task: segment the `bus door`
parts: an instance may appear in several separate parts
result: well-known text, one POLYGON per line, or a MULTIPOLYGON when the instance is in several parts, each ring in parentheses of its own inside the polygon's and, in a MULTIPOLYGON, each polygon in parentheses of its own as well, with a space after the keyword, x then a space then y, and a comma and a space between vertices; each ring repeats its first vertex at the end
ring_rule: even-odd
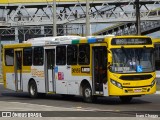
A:
POLYGON ((46 73, 45 71, 45 77, 46 83, 45 81, 46 85, 46 91, 49 92, 55 92, 55 79, 54 81, 55 76, 54 78, 55 74, 54 75, 55 71, 54 73, 55 61, 55 49, 46 49, 45 52, 45 57, 46 55, 45 60, 45 65, 46 71, 45 69, 46 73))
POLYGON ((16 91, 18 91, 23 90, 22 81, 22 50, 21 49, 17 49, 16 51, 15 49, 15 55, 14 53, 15 57, 14 62, 15 63, 14 67, 15 75, 15 87, 16 91))
POLYGON ((93 81, 92 79, 93 90, 92 88, 93 94, 102 94, 103 92, 103 84, 107 82, 107 48, 104 46, 97 46, 92 48, 94 49, 91 51, 93 51, 92 55, 93 53, 92 60, 93 60, 92 63, 92 68, 93 72, 92 72, 93 74, 92 75, 93 81))

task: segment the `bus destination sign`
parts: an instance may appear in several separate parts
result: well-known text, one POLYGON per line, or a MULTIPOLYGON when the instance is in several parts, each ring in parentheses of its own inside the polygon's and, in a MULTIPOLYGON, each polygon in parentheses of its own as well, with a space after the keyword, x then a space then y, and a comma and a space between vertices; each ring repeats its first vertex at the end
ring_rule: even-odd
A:
POLYGON ((113 38, 111 42, 112 45, 147 45, 152 44, 152 42, 150 38, 113 38))

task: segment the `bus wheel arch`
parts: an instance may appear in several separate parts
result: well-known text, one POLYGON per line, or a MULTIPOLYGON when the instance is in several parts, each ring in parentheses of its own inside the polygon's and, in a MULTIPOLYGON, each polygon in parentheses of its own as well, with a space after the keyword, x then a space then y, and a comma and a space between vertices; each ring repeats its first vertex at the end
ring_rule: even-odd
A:
POLYGON ((84 102, 88 102, 88 103, 92 102, 92 91, 91 86, 88 80, 84 79, 84 81, 83 79, 80 85, 80 92, 82 93, 80 93, 83 97, 84 102))
POLYGON ((38 94, 37 85, 35 80, 31 78, 28 83, 28 92, 31 98, 37 98, 38 94))
POLYGON ((85 79, 83 79, 80 84, 80 95, 83 95, 83 87, 86 85, 90 85, 89 81, 85 79))

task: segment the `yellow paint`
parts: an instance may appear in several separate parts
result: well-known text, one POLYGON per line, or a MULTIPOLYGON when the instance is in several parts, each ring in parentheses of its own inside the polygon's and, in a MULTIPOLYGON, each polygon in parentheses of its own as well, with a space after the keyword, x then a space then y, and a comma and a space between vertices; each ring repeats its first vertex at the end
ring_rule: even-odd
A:
POLYGON ((25 43, 21 43, 17 44, 7 44, 2 47, 5 48, 15 48, 13 49, 17 48, 17 49, 25 47, 31 47, 31 44, 25 43))
POLYGON ((71 66, 71 72, 73 76, 91 76, 91 71, 90 65, 89 67, 89 65, 84 66, 83 64, 83 66, 77 65, 75 66, 71 66), (90 71, 88 72, 83 72, 82 69, 83 67, 88 68, 90 69, 90 71))
POLYGON ((44 71, 40 71, 37 69, 31 69, 31 72, 32 76, 43 77, 44 77, 44 71))
MULTIPOLYGON (((143 80, 141 82, 137 80, 136 81, 132 80, 133 81, 128 80, 130 81, 125 80, 125 81, 118 78, 124 74, 116 74, 116 75, 112 73, 108 70, 108 74, 109 90, 109 95, 114 96, 129 95, 135 95, 150 94, 154 93, 156 90, 156 83, 152 88, 149 86, 147 85, 151 85, 151 83, 155 78, 156 77, 155 72, 149 73, 141 73, 142 76, 142 74, 145 75, 151 74, 153 77, 151 79, 143 80), (122 84, 123 88, 124 89, 121 89, 114 85, 110 82, 110 79, 116 80, 118 82, 122 84), (133 92, 137 89, 141 89, 143 91, 139 92, 133 92), (130 86, 135 86, 134 88, 126 88, 124 87, 128 87, 130 86), (146 86, 148 87, 140 87, 136 88, 136 86, 146 86), (152 89, 148 92, 147 93, 147 89, 151 88, 149 89, 152 89), (125 93, 125 90, 128 90, 128 93, 125 93), (126 82, 130 84, 124 84, 122 83, 127 83, 126 82)), ((134 75, 132 74, 126 74, 129 75, 134 75)), ((136 75, 135 72, 134 74, 136 75)), ((138 73, 137 75, 139 75, 138 73)))
POLYGON ((58 75, 55 75, 55 80, 58 80, 58 75))
MULTIPOLYGON (((123 74, 118 73, 120 74, 113 73, 108 70, 108 87, 109 95, 112 96, 130 95, 138 95, 149 94, 153 94, 156 90, 156 83, 152 88, 149 86, 147 85, 151 85, 151 82, 155 79, 156 75, 155 77, 155 72, 149 73, 138 73, 138 75, 152 74, 150 75, 154 76, 150 79, 141 81, 142 80, 137 81, 139 80, 133 81, 135 80, 126 81, 119 79, 123 74), (118 82, 122 84, 124 88, 122 88, 124 89, 121 89, 114 85, 110 82, 110 79, 116 80, 118 82), (149 87, 144 87, 138 88, 142 91, 137 93, 133 92, 135 91, 137 86, 147 86, 149 87), (129 87, 127 86, 135 86, 135 88, 129 89, 130 88, 126 88, 124 87, 129 87), (127 93, 125 93, 125 90, 129 90, 129 92, 127 93), (150 91, 148 92, 147 93, 147 89, 149 89, 150 87, 150 91)), ((112 38, 147 38, 147 36, 108 36, 110 37, 106 37, 104 40, 107 44, 108 47, 106 48, 109 50, 113 48, 121 48, 122 45, 111 45, 111 42, 112 38)), ((124 45, 125 48, 142 48, 144 45, 124 45)), ((155 46, 152 44, 148 45, 145 45, 148 48, 152 48, 155 46)), ((160 43, 160 39, 156 39, 153 41, 157 42, 156 41, 160 43)), ((132 73, 130 74, 126 74, 129 75, 136 75, 136 73, 132 73)), ((108 53, 108 56, 109 57, 112 57, 110 56, 109 55, 108 53)), ((112 53, 111 50, 110 53, 112 53)))
POLYGON ((153 41, 152 42, 155 44, 160 44, 160 38, 155 38, 151 40, 153 41))
POLYGON ((47 92, 47 94, 57 94, 54 92, 47 92))
POLYGON ((87 40, 86 39, 82 39, 81 38, 80 43, 87 43, 87 40))
MULTIPOLYGON (((109 77, 105 80, 108 80, 108 87, 109 95, 112 96, 131 95, 135 95, 150 94, 154 93, 156 90, 156 83, 152 88, 149 86, 151 83, 155 78, 156 77, 155 72, 149 73, 127 73, 127 75, 136 75, 136 74, 140 75, 151 74, 153 77, 151 79, 140 81, 142 80, 137 81, 139 80, 133 81, 135 80, 126 81, 119 79, 120 77, 121 76, 125 74, 111 73, 109 69, 108 68, 108 73, 107 77, 109 77), (124 89, 121 89, 114 85, 110 82, 110 79, 112 79, 122 84, 123 85, 124 89), (138 89, 143 91, 136 93, 134 92, 137 88, 136 87, 138 86, 148 86, 146 87, 139 87, 138 89), (125 88, 126 87, 132 87, 130 86, 135 86, 135 88, 125 88), (125 94, 125 90, 127 90, 130 92, 126 93, 125 94), (150 91, 148 93, 147 91, 150 87, 150 91)), ((111 51, 109 51, 113 48, 121 48, 122 45, 111 45, 111 42, 112 38, 137 38, 147 38, 144 36, 115 36, 117 37, 111 36, 113 37, 105 37, 104 40, 105 43, 95 43, 90 44, 90 64, 88 65, 72 65, 71 68, 71 72, 72 76, 89 76, 91 79, 92 75, 92 47, 96 44, 99 46, 106 46, 109 54, 110 53, 111 55, 111 51), (83 68, 86 68, 90 70, 86 72, 85 72, 81 69, 83 68)), ((24 71, 22 70, 23 73, 32 71, 31 72, 33 76, 44 77, 44 71, 40 71, 36 69, 32 69, 31 71, 31 67, 27 67, 23 66, 22 69, 24 69, 24 71)), ((5 66, 3 62, 3 67, 4 83, 5 87, 6 85, 6 74, 4 73, 14 73, 14 67, 12 66, 5 66)), ((13 45, 4 45, 4 48, 18 48, 19 51, 19 48, 28 47, 32 45, 30 44, 17 44, 13 45)), ((145 45, 124 45, 126 49, 127 48, 141 48, 145 45)), ((146 45, 145 44, 146 48, 154 47, 152 43, 151 45, 146 45)), ((83 39, 79 42, 84 43, 88 42, 85 40, 87 39, 83 39)), ((111 57, 108 53, 108 61, 110 56, 111 59, 111 57)), ((56 80, 58 77, 56 74, 55 76, 56 80)), ((4 56, 3 57, 3 61, 4 61, 4 56)), ((4 52, 2 53, 4 54, 4 52)))
MULTIPOLYGON (((14 74, 15 73, 14 68, 14 66, 6 66, 5 63, 5 57, 4 59, 5 56, 4 51, 5 53, 4 49, 11 48, 13 48, 15 52, 16 51, 23 51, 22 47, 30 47, 31 45, 32 44, 27 44, 21 43, 19 44, 12 44, 4 45, 3 48, 2 65, 3 75, 4 86, 6 89, 6 74, 9 73, 13 73, 14 74)), ((31 71, 31 67, 29 66, 22 66, 22 73, 30 73, 31 71)), ((22 55, 22 62, 23 60, 23 53, 22 55)), ((16 71, 19 73, 20 73, 20 70, 16 71)), ((10 80, 12 80, 11 78, 10 80)))

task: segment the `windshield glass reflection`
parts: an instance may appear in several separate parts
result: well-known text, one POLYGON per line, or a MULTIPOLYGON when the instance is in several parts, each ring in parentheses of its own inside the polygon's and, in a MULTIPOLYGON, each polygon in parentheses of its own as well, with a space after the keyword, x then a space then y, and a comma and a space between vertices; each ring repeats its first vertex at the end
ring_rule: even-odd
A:
POLYGON ((140 48, 136 49, 119 48, 117 49, 112 49, 113 63, 111 69, 114 72, 120 73, 133 72, 150 72, 154 71, 154 58, 153 49, 140 48))

